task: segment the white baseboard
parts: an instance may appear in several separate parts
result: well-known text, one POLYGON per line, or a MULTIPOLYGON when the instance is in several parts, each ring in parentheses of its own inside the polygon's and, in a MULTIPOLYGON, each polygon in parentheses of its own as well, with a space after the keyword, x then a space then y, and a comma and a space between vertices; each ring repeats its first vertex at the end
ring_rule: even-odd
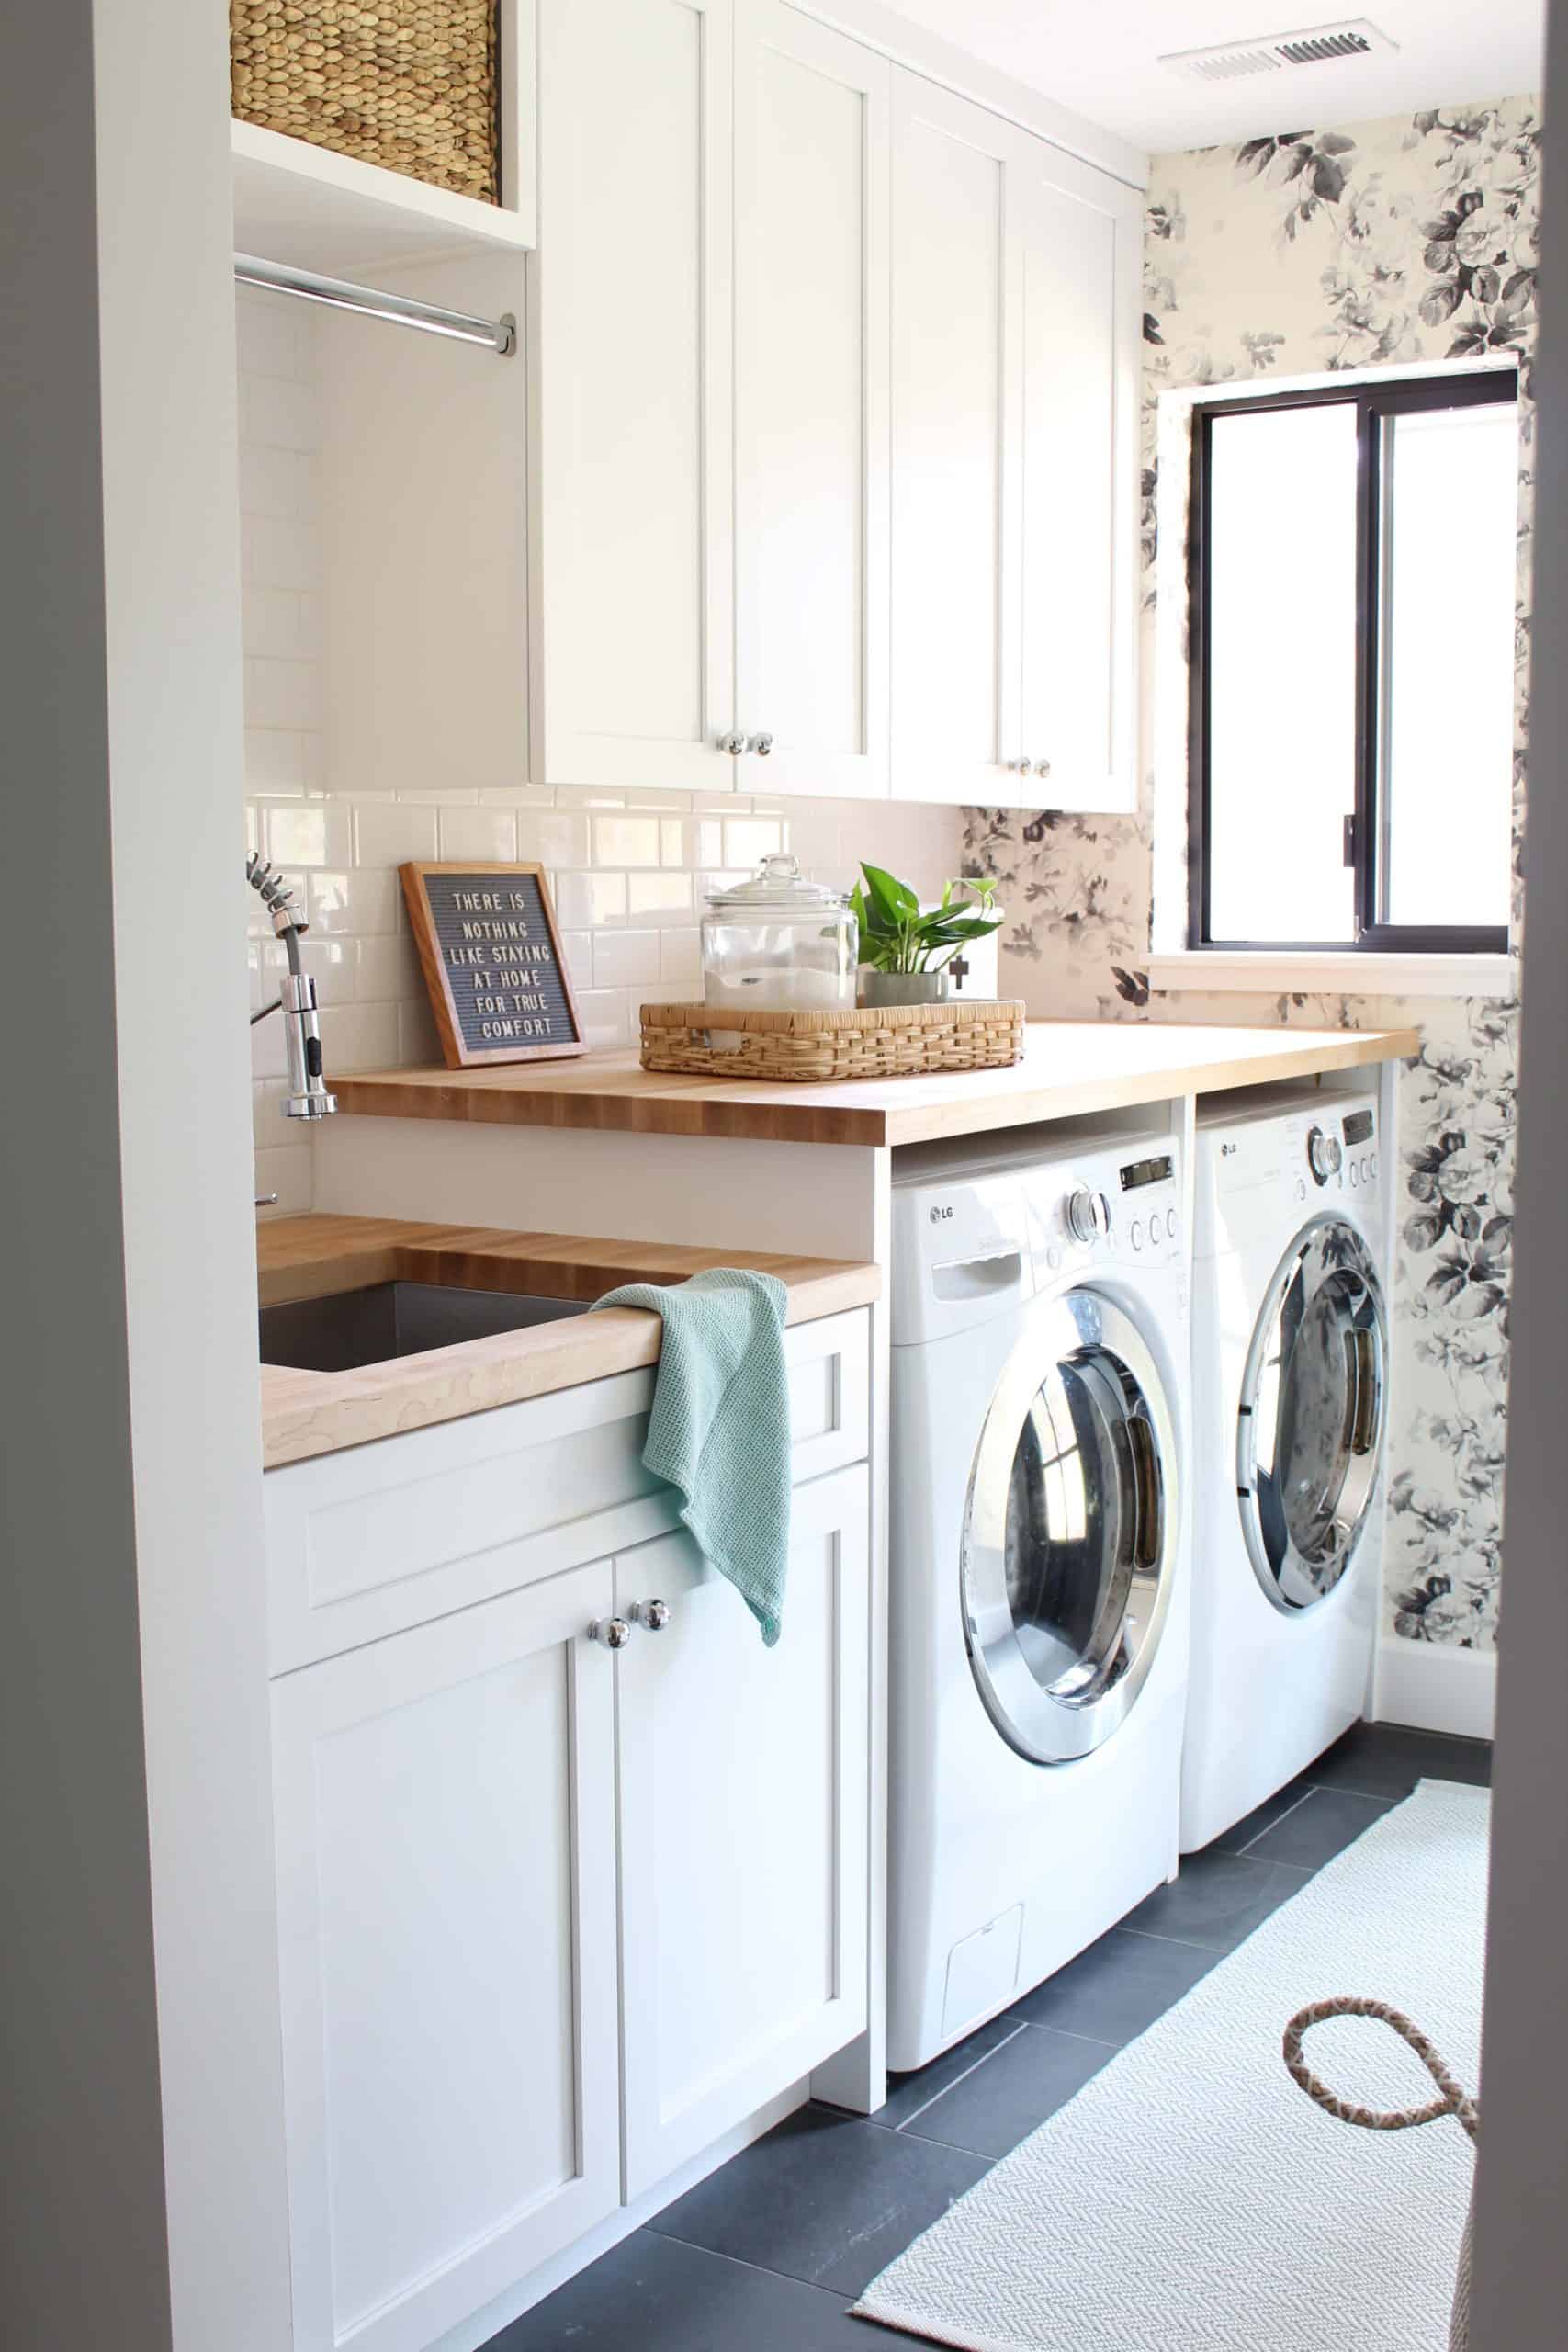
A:
POLYGON ((1488 1739, 1493 1737, 1495 1708, 1496 1653, 1452 1647, 1385 1634, 1380 1640, 1375 1666, 1372 1714, 1376 1720, 1438 1732, 1488 1739))

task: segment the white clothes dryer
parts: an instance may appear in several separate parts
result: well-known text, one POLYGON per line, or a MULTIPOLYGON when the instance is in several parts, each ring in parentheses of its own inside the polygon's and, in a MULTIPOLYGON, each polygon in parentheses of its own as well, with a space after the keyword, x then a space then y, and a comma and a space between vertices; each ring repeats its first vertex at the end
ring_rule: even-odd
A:
POLYGON ((1175 1871, 1189 1614, 1186 1479, 1190 1328, 1179 1144, 1163 1132, 1114 1142, 1101 1133, 1025 1157, 926 1148, 899 1157, 893 1233, 890 1671, 889 2064, 918 2067, 1075 1956, 1175 1871))
POLYGON ((1377 1627, 1388 1352, 1379 1102, 1376 1095, 1313 1092, 1239 1106, 1219 1101, 1201 1110, 1196 1141, 1193 1339, 1194 1461, 1192 1631, 1181 1803, 1181 1850, 1200 1849, 1284 1786, 1364 1713, 1377 1627))

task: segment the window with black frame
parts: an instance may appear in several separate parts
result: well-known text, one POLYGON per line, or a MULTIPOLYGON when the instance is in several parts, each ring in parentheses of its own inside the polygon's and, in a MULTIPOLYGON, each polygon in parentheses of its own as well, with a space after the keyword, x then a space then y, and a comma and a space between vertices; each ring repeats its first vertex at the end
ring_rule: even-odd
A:
POLYGON ((1191 510, 1190 898, 1192 946, 1478 953, 1506 948, 1510 902, 1517 502, 1517 373, 1501 369, 1209 402, 1194 409, 1191 510))

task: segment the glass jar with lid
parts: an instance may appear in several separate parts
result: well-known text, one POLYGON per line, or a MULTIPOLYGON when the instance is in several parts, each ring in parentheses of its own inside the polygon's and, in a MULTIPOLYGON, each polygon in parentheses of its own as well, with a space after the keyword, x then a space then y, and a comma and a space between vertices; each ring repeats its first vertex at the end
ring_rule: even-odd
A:
POLYGON ((858 924, 843 895, 805 878, 794 855, 775 854, 765 857, 754 876, 709 899, 701 926, 705 1003, 712 1010, 819 1011, 853 1010, 856 999, 858 924))

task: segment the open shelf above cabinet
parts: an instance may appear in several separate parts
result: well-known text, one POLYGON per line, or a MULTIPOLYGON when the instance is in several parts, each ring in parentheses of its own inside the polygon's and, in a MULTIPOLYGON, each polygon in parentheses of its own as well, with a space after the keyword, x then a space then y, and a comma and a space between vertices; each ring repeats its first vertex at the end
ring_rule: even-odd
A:
POLYGON ((405 262, 532 249, 536 240, 535 68, 535 0, 501 0, 501 205, 490 204, 243 119, 231 119, 235 248, 279 263, 345 277, 405 262))

